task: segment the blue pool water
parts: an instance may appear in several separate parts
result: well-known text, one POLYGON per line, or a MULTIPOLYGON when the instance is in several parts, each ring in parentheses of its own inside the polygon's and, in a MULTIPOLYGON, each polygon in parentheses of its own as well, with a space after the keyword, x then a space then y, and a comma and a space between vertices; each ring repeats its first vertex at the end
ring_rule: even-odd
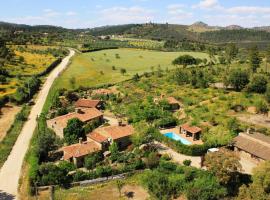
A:
POLYGON ((179 141, 184 144, 187 145, 191 145, 191 142, 190 142, 184 138, 183 138, 180 136, 172 132, 171 132, 164 134, 165 136, 174 140, 179 141))

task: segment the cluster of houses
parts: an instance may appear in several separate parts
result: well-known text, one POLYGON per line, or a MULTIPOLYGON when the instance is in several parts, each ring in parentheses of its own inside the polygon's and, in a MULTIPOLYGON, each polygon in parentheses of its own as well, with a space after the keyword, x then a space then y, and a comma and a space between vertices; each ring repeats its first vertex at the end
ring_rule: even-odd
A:
MULTIPOLYGON (((79 140, 77 144, 62 147, 59 151, 63 153, 63 159, 74 163, 77 167, 81 167, 83 165, 84 157, 92 153, 101 151, 102 152, 107 151, 109 147, 113 142, 117 143, 118 147, 122 149, 126 147, 130 144, 130 137, 134 131, 133 127, 130 125, 122 124, 120 121, 118 125, 112 125, 108 126, 100 127, 91 132, 87 134, 87 140, 85 141, 79 140)), ((87 123, 94 121, 103 121, 103 113, 98 109, 101 109, 103 105, 103 102, 99 100, 83 99, 79 99, 75 104, 75 111, 49 120, 47 120, 47 126, 53 130, 60 138, 64 138, 63 132, 67 124, 70 119, 77 118, 81 120, 82 122, 87 123)))
MULTIPOLYGON (((113 142, 117 143, 119 148, 123 149, 130 144, 130 137, 134 132, 134 128, 130 125, 119 123, 116 125, 102 126, 87 134, 87 140, 85 141, 79 140, 77 144, 62 147, 60 150, 63 154, 63 159, 72 162, 79 167, 83 165, 84 157, 92 153, 101 151, 105 153, 113 142)), ((247 159, 256 165, 263 161, 270 160, 270 137, 259 133, 254 133, 249 132, 245 133, 241 133, 233 140, 232 147, 234 151, 238 152, 240 158, 247 159)), ((79 99, 75 104, 75 111, 49 120, 47 122, 48 127, 54 130, 55 133, 61 138, 63 138, 63 131, 70 119, 77 118, 86 123, 94 121, 104 121, 103 114, 100 110, 103 108, 103 101, 99 100, 83 99, 79 99)), ((180 125, 179 135, 183 135, 186 138, 192 138, 189 140, 196 141, 200 140, 202 129, 198 127, 187 124, 180 125)), ((182 106, 179 101, 172 97, 165 98, 163 96, 153 100, 157 102, 164 98, 169 104, 173 110, 178 110, 182 106)), ((111 93, 111 91, 105 89, 101 89, 96 91, 97 94, 107 95, 111 93)))

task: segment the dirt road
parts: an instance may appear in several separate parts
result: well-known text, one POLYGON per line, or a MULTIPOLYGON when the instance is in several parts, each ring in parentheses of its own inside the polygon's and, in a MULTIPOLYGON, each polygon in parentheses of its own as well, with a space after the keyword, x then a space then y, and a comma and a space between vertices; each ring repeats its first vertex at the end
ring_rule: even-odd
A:
POLYGON ((61 71, 65 69, 68 64, 71 57, 75 54, 75 50, 70 50, 70 54, 51 72, 39 93, 36 99, 36 102, 32 109, 28 120, 25 124, 11 152, 7 160, 4 164, 0 171, 0 199, 16 199, 17 193, 18 183, 21 169, 24 157, 26 153, 32 136, 36 126, 36 120, 37 116, 41 113, 43 106, 45 102, 50 89, 54 81, 58 76, 61 71))

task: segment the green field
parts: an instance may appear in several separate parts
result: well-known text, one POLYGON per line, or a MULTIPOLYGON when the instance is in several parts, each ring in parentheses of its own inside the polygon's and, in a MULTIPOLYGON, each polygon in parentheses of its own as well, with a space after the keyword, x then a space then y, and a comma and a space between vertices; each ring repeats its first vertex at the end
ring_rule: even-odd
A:
POLYGON ((112 50, 106 50, 88 53, 80 54, 74 57, 71 64, 68 68, 59 79, 57 82, 58 87, 71 88, 70 80, 72 76, 76 81, 76 86, 83 86, 87 87, 96 86, 109 83, 113 83, 125 80, 131 78, 135 73, 141 74, 146 71, 157 70, 159 65, 163 69, 169 68, 174 68, 171 63, 175 58, 181 55, 185 54, 189 54, 197 58, 207 58, 208 60, 208 55, 205 53, 193 52, 162 52, 145 50, 131 49, 116 49, 112 50), (125 68, 127 72, 124 76, 120 72, 120 68, 125 68), (116 70, 112 70, 112 66, 115 66, 116 70), (116 58, 116 54, 118 54, 120 58, 116 58))

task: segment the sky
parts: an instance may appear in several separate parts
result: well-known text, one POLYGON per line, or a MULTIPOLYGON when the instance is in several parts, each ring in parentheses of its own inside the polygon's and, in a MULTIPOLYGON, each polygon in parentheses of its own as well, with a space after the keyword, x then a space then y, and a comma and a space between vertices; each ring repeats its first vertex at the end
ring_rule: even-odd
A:
POLYGON ((264 26, 270 25, 270 0, 180 0, 5 0, 1 0, 0 15, 0 21, 33 25, 51 25, 62 26, 68 28, 89 28, 107 25, 113 25, 135 23, 144 23, 148 22, 182 24, 188 25, 198 21, 202 21, 210 25, 226 26, 229 25, 240 25, 245 27, 264 26))

